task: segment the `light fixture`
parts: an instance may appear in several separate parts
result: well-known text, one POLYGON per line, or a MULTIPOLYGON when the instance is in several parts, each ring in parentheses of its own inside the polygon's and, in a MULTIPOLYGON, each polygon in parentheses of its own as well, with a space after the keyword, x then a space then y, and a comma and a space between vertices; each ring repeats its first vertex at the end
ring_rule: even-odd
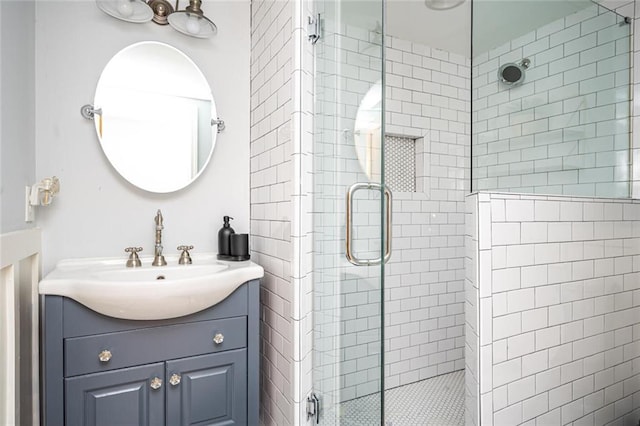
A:
POLYGON ((201 8, 202 0, 189 0, 189 5, 183 10, 179 10, 179 0, 176 0, 176 9, 166 0, 113 0, 96 0, 98 7, 104 12, 113 17, 127 22, 140 23, 151 21, 161 25, 168 24, 176 30, 186 35, 199 38, 207 38, 217 33, 217 27, 210 19, 205 16, 201 8))
POLYGON ((216 33, 218 28, 216 26, 211 20, 206 17, 201 9, 202 0, 189 0, 189 6, 183 11, 178 11, 173 13, 168 16, 168 21, 171 26, 178 31, 187 35, 199 38, 207 38, 216 33))
POLYGON ((166 0, 148 0, 147 4, 148 4, 151 9, 153 13, 153 21, 160 25, 164 25, 168 24, 168 16, 174 12, 174 9, 170 3, 166 0))
POLYGON ((96 0, 98 7, 107 14, 115 18, 125 21, 135 23, 142 23, 150 21, 153 17, 153 12, 145 2, 141 0, 96 0))
POLYGON ((464 3, 466 0, 425 0, 425 5, 429 8, 435 10, 447 10, 452 9, 464 3))

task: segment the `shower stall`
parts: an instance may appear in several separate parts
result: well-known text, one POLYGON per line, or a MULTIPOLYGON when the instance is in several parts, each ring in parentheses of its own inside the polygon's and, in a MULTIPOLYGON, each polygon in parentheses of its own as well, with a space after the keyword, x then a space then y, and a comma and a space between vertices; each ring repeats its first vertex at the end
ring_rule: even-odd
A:
POLYGON ((631 296, 639 279, 638 205, 631 198, 631 48, 633 8, 628 17, 592 2, 477 1, 456 4, 444 2, 315 2, 323 31, 314 48, 313 203, 313 391, 320 403, 320 424, 369 425, 519 424, 536 419, 556 424, 638 418, 640 334, 633 319, 610 325, 637 304, 614 301, 631 296), (455 27, 449 37, 410 29, 421 18, 455 27), (630 263, 627 269, 600 269, 611 262, 630 263), (600 228, 609 226, 630 230, 609 235, 600 228), (605 210, 628 212, 619 218, 606 216, 605 210), (590 344, 600 345, 596 352, 583 349, 590 344), (627 398, 628 410, 617 408, 627 398))
POLYGON ((399 425, 637 424, 640 417, 640 204, 638 198, 640 146, 632 137, 633 89, 640 81, 633 69, 635 4, 590 1, 484 0, 253 2, 255 130, 252 140, 252 244, 257 261, 266 266, 263 290, 263 419, 266 424, 399 425), (277 54, 274 66, 261 53, 268 42, 277 54))

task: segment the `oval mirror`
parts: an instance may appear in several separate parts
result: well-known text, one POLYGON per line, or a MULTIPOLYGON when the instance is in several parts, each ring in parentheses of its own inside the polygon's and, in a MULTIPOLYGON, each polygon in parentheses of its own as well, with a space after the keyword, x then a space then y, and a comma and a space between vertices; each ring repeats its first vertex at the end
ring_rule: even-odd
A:
POLYGON ((116 54, 105 67, 98 82, 94 101, 96 130, 104 153, 115 169, 128 181, 139 188, 156 193, 168 193, 184 188, 196 179, 203 171, 211 158, 217 135, 217 126, 211 124, 217 116, 214 100, 208 82, 196 64, 182 52, 167 44, 156 42, 140 42, 127 47, 116 54))

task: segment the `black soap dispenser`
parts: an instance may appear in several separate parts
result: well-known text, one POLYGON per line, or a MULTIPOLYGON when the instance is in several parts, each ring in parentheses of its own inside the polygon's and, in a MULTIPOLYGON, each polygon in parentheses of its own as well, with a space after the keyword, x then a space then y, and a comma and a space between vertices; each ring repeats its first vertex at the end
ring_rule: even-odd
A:
POLYGON ((235 233, 234 229, 230 226, 229 220, 234 218, 227 216, 223 216, 224 222, 223 227, 219 230, 218 235, 218 259, 227 258, 231 255, 230 244, 231 235, 235 233))

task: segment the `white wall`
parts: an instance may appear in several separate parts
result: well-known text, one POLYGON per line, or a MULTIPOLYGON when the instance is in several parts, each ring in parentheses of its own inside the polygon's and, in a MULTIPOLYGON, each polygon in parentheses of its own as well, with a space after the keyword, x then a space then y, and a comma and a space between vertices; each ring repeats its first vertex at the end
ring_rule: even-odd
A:
POLYGON ((33 184, 35 179, 35 137, 33 124, 35 111, 34 71, 35 49, 34 38, 35 8, 33 2, 21 1, 1 1, 0 6, 0 188, 0 234, 33 226, 24 222, 24 186, 33 184))
MULTIPOLYGON (((165 218, 164 245, 166 254, 176 253, 175 247, 181 243, 194 244, 194 252, 217 252, 217 233, 224 215, 234 216, 233 226, 238 233, 249 230, 249 1, 205 2, 204 12, 218 25, 218 34, 209 40, 194 39, 153 23, 131 24, 113 19, 99 10, 93 1, 72 2, 48 1, 36 3, 36 152, 38 177, 57 175, 61 182, 61 192, 50 207, 37 210, 37 224, 43 228, 43 265, 45 274, 62 258, 96 256, 124 256, 123 249, 128 246, 143 246, 145 255, 153 254, 153 218, 157 209, 162 209, 165 218), (211 162, 195 183, 183 190, 172 194, 151 194, 133 187, 116 173, 102 152, 92 122, 81 118, 79 111, 81 105, 92 102, 100 72, 113 55, 126 46, 144 40, 162 41, 181 49, 199 65, 210 84, 220 116, 226 121, 227 129, 218 138, 211 162)), ((23 123, 32 123, 31 117, 25 117, 23 123)))

